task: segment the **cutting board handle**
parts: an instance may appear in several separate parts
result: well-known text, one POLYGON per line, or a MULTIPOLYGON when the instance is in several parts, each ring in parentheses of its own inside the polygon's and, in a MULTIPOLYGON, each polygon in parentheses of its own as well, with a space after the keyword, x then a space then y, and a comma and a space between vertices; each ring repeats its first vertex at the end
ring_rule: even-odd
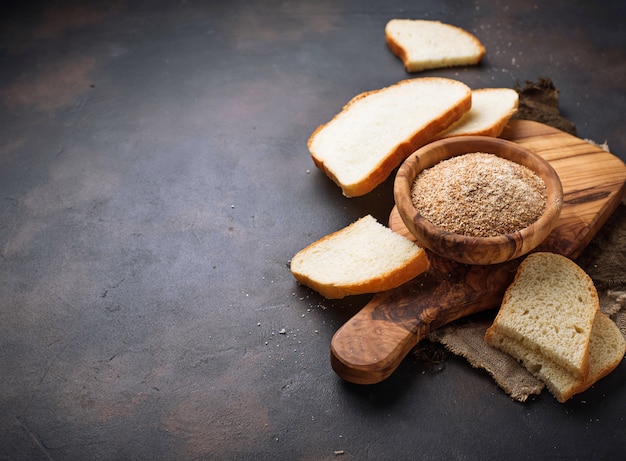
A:
POLYGON ((345 380, 358 384, 372 384, 380 382, 387 378, 416 344, 433 330, 462 317, 498 306, 507 287, 513 279, 519 260, 488 266, 477 266, 465 265, 449 261, 429 253, 430 269, 402 287, 375 295, 370 302, 336 332, 331 342, 331 365, 336 373, 345 380))

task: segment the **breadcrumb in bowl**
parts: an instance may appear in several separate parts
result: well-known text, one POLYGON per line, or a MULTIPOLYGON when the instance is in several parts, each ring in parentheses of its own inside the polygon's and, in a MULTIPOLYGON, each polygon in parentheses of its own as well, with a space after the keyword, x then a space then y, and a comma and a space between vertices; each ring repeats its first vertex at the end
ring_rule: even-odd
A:
POLYGON ((394 184, 394 197, 398 211, 404 223, 420 245, 443 257, 463 263, 480 265, 501 263, 522 256, 537 247, 555 227, 562 207, 563 191, 558 175, 546 160, 520 145, 503 139, 483 136, 462 136, 439 140, 422 147, 406 159, 399 169, 394 184))

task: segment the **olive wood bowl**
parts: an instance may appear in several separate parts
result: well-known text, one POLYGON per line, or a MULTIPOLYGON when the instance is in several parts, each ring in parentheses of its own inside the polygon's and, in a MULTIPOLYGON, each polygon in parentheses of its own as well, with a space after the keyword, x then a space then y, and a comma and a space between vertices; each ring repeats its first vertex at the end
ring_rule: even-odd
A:
POLYGON ((518 144, 499 138, 483 136, 459 136, 439 140, 424 146, 409 156, 399 168, 394 183, 394 197, 397 209, 404 223, 416 240, 417 244, 445 258, 466 264, 481 265, 501 263, 521 256, 529 252, 539 245, 553 229, 558 219, 562 207, 563 193, 559 176, 546 160, 518 144), (527 227, 513 233, 490 237, 478 237, 461 235, 447 231, 432 224, 415 209, 411 197, 411 190, 418 173, 444 160, 464 154, 475 152, 490 153, 525 166, 543 179, 546 186, 547 198, 546 209, 537 221, 527 227))

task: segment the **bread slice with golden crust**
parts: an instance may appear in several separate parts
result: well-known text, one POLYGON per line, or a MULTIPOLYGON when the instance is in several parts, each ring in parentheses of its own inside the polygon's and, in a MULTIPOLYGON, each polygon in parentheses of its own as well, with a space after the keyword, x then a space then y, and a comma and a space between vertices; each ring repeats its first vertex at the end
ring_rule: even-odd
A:
POLYGON ((292 258, 290 268, 297 281, 317 291, 327 298, 338 299, 350 295, 380 292, 400 286, 426 270, 430 265, 425 251, 414 243, 383 225, 369 214, 346 227, 322 238, 300 251, 292 258))
POLYGON ((472 91, 472 108, 451 126, 437 135, 435 139, 457 136, 473 135, 498 137, 502 132, 506 124, 517 110, 519 101, 519 95, 516 90, 505 88, 485 88, 472 91))
POLYGON ((466 65, 475 65, 481 60, 485 53, 485 48, 479 40, 472 34, 461 28, 438 21, 418 19, 392 19, 386 24, 385 31, 386 42, 391 51, 400 58, 408 72, 416 72, 428 69, 466 65))
POLYGON ((544 382, 549 390, 558 401, 562 403, 568 400, 573 396, 586 390, 615 369, 621 362, 626 351, 626 342, 616 324, 605 314, 598 312, 594 320, 589 343, 589 371, 586 378, 578 378, 554 362, 545 358, 540 351, 531 349, 522 344, 496 332, 491 334, 491 342, 493 346, 514 357, 520 361, 528 371, 544 382))
POLYGON ((359 94, 350 101, 328 122, 318 127, 309 138, 308 147, 315 165, 323 171, 341 188, 344 195, 349 197, 360 196, 368 193, 385 180, 402 161, 417 149, 433 139, 436 134, 447 128, 471 108, 471 90, 463 83, 452 79, 432 77, 403 80, 388 87, 359 94))
POLYGON ((495 345, 494 335, 503 336, 528 350, 539 351, 544 358, 562 367, 578 379, 586 379, 589 368, 589 343, 594 320, 599 309, 598 295, 592 280, 582 269, 567 257, 550 252, 537 252, 526 257, 519 267, 512 283, 505 292, 501 306, 493 323, 486 332, 485 339, 488 344, 495 345))

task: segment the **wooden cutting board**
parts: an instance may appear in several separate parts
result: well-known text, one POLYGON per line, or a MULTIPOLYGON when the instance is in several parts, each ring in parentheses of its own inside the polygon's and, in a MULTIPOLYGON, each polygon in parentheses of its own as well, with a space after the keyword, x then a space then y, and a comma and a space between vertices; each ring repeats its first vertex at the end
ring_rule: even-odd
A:
MULTIPOLYGON (((522 258, 497 265, 481 266, 465 265, 449 261, 428 251, 431 267, 427 272, 398 288, 375 295, 370 302, 336 332, 331 342, 331 364, 336 373, 346 381, 362 384, 372 384, 387 379, 413 347, 431 331, 464 316, 498 307, 505 291, 511 281, 522 258)), ((537 250, 558 253, 576 259, 626 195, 626 165, 617 157, 585 141, 554 128, 533 121, 511 120, 500 137, 517 142, 548 160, 560 176, 564 193, 562 210, 557 226, 537 250)), ((394 231, 413 239, 394 207, 389 219, 389 225, 394 231)))

